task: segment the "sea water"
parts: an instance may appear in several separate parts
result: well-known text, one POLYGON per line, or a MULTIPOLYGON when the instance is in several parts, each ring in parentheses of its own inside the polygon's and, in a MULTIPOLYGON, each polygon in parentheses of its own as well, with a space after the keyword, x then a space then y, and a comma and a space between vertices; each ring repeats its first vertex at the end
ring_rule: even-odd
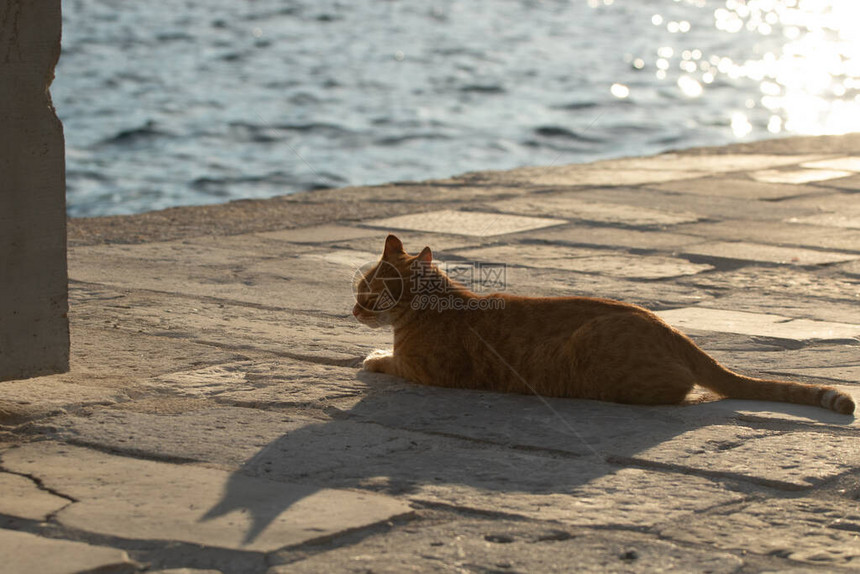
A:
POLYGON ((839 133, 860 130, 860 2, 781 0, 433 0, 160 0, 156 2, 121 2, 117 0, 63 0, 63 50, 52 88, 54 105, 66 128, 68 213, 77 216, 135 213, 174 206, 264 197, 315 189, 447 177, 469 171, 571 163, 785 135, 839 133))

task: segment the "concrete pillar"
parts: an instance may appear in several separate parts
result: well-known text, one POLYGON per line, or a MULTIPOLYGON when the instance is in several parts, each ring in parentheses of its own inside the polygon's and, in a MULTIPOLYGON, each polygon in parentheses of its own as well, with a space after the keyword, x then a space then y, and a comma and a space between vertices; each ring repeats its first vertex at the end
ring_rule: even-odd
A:
POLYGON ((55 114, 49 91, 60 52, 61 19, 60 0, 0 0, 0 381, 66 371, 69 363, 68 298, 67 284, 64 140, 62 126, 55 114))

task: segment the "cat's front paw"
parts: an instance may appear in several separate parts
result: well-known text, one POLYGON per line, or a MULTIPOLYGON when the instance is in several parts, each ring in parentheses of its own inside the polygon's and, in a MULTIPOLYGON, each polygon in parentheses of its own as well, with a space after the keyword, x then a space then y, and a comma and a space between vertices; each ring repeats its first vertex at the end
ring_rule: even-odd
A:
POLYGON ((375 350, 368 355, 364 360, 362 364, 363 369, 370 372, 389 373, 392 371, 393 358, 393 354, 391 350, 375 350))

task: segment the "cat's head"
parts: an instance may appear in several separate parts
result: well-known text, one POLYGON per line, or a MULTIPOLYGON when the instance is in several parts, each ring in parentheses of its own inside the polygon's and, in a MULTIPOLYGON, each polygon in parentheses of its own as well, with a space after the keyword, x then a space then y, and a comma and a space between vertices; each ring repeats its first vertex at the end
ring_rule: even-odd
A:
POLYGON ((360 322, 373 328, 390 325, 401 315, 410 309, 413 295, 413 275, 431 265, 432 253, 429 247, 425 247, 418 255, 413 256, 406 253, 401 241, 395 235, 387 235, 381 259, 375 264, 357 274, 353 287, 356 303, 353 309, 353 314, 360 322))

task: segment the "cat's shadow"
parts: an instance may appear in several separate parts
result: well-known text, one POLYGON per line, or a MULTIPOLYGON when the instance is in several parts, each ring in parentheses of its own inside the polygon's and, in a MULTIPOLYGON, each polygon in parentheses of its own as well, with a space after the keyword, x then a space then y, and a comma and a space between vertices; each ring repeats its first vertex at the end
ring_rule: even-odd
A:
MULTIPOLYGON (((727 445, 744 445, 743 435, 755 435, 757 430, 801 430, 817 423, 845 426, 855 419, 817 408, 779 403, 727 400, 680 406, 651 407, 419 386, 389 376, 357 371, 357 377, 366 387, 360 400, 347 410, 330 407, 328 422, 312 422, 271 442, 233 474, 219 503, 206 514, 207 520, 238 510, 251 513, 254 522, 245 537, 246 544, 254 541, 283 511, 318 488, 363 488, 419 502, 469 506, 487 510, 504 510, 521 496, 567 495, 572 499, 612 487, 613 475, 625 467, 647 467, 654 461, 668 470, 677 465, 679 473, 693 473, 713 445, 715 456, 726 456, 727 445), (303 484, 299 495, 249 507, 245 475, 303 484), (705 427, 713 427, 706 437, 695 432, 705 427), (688 454, 700 448, 700 457, 688 454), (678 444, 674 440, 688 433, 678 444)), ((765 456, 780 457, 778 450, 768 449, 765 456)))

